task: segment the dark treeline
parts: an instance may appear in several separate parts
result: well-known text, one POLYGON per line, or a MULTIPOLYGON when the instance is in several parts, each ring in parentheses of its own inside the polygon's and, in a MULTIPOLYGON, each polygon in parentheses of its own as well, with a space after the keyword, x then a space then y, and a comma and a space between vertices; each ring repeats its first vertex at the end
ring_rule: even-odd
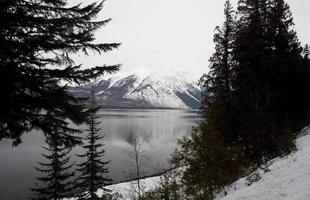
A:
MULTIPOLYGON (((308 47, 302 48, 294 29, 293 19, 288 4, 283 0, 239 0, 236 11, 227 0, 225 4, 225 21, 222 26, 216 28, 214 37, 215 51, 210 60, 210 71, 200 79, 205 90, 202 111, 204 119, 193 132, 191 138, 185 138, 180 141, 181 149, 174 153, 172 160, 175 165, 183 164, 187 166, 182 179, 187 193, 194 199, 213 199, 215 194, 240 177, 248 175, 259 167, 265 166, 270 159, 288 154, 296 148, 294 143, 295 133, 309 123, 310 93, 310 78, 309 51, 308 47)), ((258 178, 248 176, 249 183, 258 178)))

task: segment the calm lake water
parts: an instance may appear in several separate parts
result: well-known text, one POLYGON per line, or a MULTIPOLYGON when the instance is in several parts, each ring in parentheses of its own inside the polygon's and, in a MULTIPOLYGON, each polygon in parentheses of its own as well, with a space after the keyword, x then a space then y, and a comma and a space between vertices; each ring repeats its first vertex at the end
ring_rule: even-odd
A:
MULTIPOLYGON (((105 135, 104 141, 105 145, 106 153, 104 160, 110 160, 109 167, 110 172, 109 176, 115 181, 127 179, 130 173, 131 169, 126 151, 132 148, 131 142, 133 133, 144 139, 143 149, 148 158, 148 162, 144 169, 145 173, 149 174, 157 172, 162 169, 167 167, 167 159, 176 146, 178 138, 189 135, 192 129, 200 119, 196 111, 172 110, 104 110, 98 113, 102 119, 101 130, 101 134, 105 135)), ((43 134, 39 132, 34 131, 24 135, 22 139, 23 143, 16 148, 11 146, 11 141, 7 140, 0 141, 0 200, 23 200, 30 196, 29 188, 33 187, 35 182, 35 178, 38 174, 34 168, 38 161, 44 161, 41 154, 43 152, 41 146, 45 146, 43 134)), ((72 160, 79 162, 79 158, 75 155, 84 152, 81 148, 77 147, 72 150, 72 160)))

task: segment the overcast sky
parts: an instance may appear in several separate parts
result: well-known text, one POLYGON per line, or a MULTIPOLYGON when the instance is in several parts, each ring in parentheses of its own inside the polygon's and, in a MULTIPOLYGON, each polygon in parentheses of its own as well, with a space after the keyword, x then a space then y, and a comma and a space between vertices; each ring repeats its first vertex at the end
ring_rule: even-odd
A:
MULTIPOLYGON (((132 71, 143 66, 160 71, 169 70, 191 71, 198 77, 203 73, 208 71, 208 60, 213 51, 213 36, 215 26, 222 24, 223 20, 223 8, 225 0, 106 0, 105 5, 100 15, 99 19, 110 18, 114 19, 107 26, 102 28, 96 35, 97 40, 101 42, 121 42, 122 46, 119 49, 107 54, 87 57, 81 56, 75 60, 83 63, 86 68, 89 65, 112 64, 119 63, 123 64, 122 69, 123 72, 132 71)), ((310 16, 310 0, 287 0, 292 10, 299 38, 302 44, 310 43, 310 28, 309 24, 310 16)), ((74 2, 81 2, 81 0, 70 0, 74 2)), ((232 0, 233 4, 236 4, 237 0, 232 0)))

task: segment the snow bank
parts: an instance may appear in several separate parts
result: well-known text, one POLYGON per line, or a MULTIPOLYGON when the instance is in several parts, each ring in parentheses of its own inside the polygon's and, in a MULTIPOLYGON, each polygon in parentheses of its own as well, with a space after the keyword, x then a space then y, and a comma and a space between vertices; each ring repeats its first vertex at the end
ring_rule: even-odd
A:
MULTIPOLYGON (((111 190, 111 193, 114 194, 118 194, 122 196, 121 200, 130 200, 132 199, 131 196, 134 188, 133 187, 137 188, 137 181, 133 181, 129 182, 125 182, 112 185, 105 187, 106 189, 111 190)), ((152 177, 141 180, 140 181, 142 188, 143 186, 143 191, 150 191, 156 189, 160 182, 160 176, 155 176, 157 177, 152 177)), ((103 190, 99 189, 96 194, 100 197, 103 195, 103 190)), ((77 200, 77 198, 70 198, 68 199, 63 199, 66 200, 77 200)))
POLYGON ((286 157, 274 160, 271 164, 269 168, 270 171, 262 175, 262 179, 255 183, 247 187, 246 184, 245 177, 236 182, 228 192, 228 195, 222 198, 217 198, 220 200, 310 200, 310 130, 309 128, 302 131, 301 135, 296 142, 298 150, 294 153, 286 157))

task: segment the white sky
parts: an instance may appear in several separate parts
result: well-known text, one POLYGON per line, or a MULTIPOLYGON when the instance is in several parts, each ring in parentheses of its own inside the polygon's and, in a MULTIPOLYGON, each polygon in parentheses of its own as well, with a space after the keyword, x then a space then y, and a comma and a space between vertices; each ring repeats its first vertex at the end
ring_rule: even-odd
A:
MULTIPOLYGON (((171 70, 189 71, 194 73, 196 77, 208 71, 208 60, 213 51, 213 36, 215 26, 223 24, 223 9, 225 0, 106 0, 105 5, 100 15, 99 19, 111 18, 113 19, 107 26, 102 28, 96 35, 97 40, 101 42, 121 42, 122 44, 119 49, 109 53, 100 55, 91 55, 88 57, 80 56, 75 60, 79 63, 83 63, 85 67, 94 65, 122 63, 122 72, 129 72, 144 66, 158 71, 171 70)), ((309 24, 310 16, 310 0, 287 0, 292 10, 299 38, 302 44, 310 43, 310 28, 309 24)), ((81 2, 81 0, 70 0, 70 2, 81 2)), ((236 4, 237 0, 232 0, 233 4, 236 4)), ((82 2, 89 2, 92 0, 85 0, 82 2)))

